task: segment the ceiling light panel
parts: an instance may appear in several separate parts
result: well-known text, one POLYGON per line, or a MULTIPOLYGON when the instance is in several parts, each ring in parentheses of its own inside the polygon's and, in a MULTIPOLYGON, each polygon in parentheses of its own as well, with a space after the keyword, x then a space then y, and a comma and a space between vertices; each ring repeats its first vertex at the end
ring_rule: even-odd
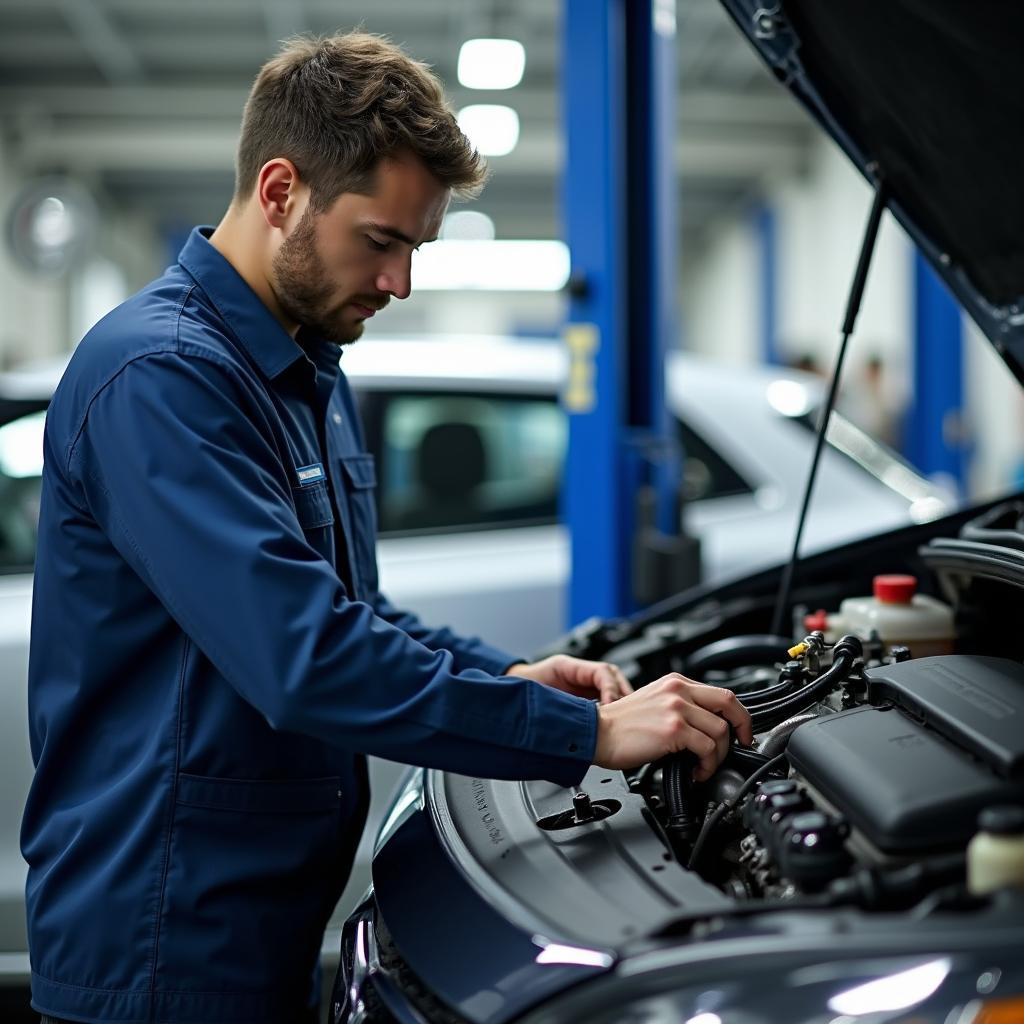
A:
POLYGON ((519 134, 519 118, 517 112, 509 106, 489 104, 474 104, 466 107, 459 111, 457 118, 460 127, 472 144, 484 156, 501 156, 510 153, 517 145, 519 134))
POLYGON ((466 41, 460 49, 457 71, 460 84, 466 88, 495 90, 512 88, 519 84, 523 76, 525 65, 525 50, 521 43, 512 39, 479 38, 466 41))

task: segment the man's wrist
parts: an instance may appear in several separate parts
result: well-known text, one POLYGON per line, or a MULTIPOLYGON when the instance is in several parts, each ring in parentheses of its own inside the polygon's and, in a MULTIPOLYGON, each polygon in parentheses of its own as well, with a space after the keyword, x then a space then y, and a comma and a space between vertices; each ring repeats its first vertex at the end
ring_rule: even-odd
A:
POLYGON ((596 732, 593 764, 605 766, 611 752, 611 739, 610 734, 612 726, 612 719, 607 713, 606 708, 611 706, 597 705, 596 732))

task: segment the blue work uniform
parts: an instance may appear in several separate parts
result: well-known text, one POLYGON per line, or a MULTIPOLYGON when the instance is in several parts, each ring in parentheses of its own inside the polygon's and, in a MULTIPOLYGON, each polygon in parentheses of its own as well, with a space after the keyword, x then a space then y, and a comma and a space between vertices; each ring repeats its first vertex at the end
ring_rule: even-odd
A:
POLYGON ((291 1022, 309 1002, 322 931, 346 881, 367 810, 365 754, 464 773, 576 783, 593 757, 597 713, 593 703, 502 673, 516 658, 481 642, 425 626, 379 593, 375 553, 374 473, 335 346, 313 336, 290 336, 208 239, 208 229, 196 229, 168 272, 99 322, 76 350, 48 411, 29 673, 30 733, 36 771, 22 827, 34 1007, 75 1021, 291 1022))

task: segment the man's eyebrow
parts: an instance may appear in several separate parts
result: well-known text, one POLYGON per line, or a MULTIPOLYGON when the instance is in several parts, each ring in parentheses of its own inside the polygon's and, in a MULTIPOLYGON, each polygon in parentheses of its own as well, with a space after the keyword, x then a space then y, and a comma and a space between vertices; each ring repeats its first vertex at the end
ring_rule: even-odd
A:
MULTIPOLYGON (((410 237, 394 227, 374 222, 367 222, 366 227, 379 233, 405 243, 417 249, 421 243, 410 237)), ((425 239, 424 242, 434 241, 436 239, 425 239)))

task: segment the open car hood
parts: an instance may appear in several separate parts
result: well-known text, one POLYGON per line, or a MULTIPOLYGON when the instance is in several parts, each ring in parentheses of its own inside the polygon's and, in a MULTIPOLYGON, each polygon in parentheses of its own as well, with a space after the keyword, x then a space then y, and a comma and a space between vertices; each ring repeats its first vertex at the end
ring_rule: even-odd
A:
POLYGON ((997 0, 828 0, 722 0, 724 6, 773 72, 835 140, 873 186, 884 179, 889 208, 1019 379, 1024 382, 1024 194, 1021 184, 1023 141, 1019 128, 1024 114, 1024 75, 1019 55, 1023 24, 1018 6, 997 0))

